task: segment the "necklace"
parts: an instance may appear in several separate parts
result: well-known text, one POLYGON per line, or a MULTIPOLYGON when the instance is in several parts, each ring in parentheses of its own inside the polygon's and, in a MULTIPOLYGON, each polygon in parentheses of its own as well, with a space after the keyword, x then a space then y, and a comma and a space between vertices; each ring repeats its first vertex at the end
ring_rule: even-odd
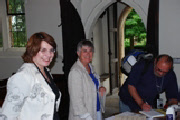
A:
POLYGON ((162 80, 160 84, 158 84, 157 80, 157 76, 155 76, 156 82, 156 87, 159 94, 163 91, 162 90, 164 80, 164 76, 163 75, 162 80))

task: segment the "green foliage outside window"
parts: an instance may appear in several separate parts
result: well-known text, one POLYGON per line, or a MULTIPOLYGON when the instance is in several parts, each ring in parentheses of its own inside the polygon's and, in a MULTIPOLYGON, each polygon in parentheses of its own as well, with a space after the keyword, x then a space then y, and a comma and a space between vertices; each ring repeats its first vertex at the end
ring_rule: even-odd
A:
POLYGON ((25 16, 21 15, 17 15, 19 16, 15 16, 11 17, 14 19, 14 22, 12 22, 12 26, 11 30, 13 30, 9 32, 11 32, 11 34, 12 38, 11 36, 12 42, 12 47, 25 47, 27 41, 26 38, 27 38, 26 35, 26 29, 25 20, 25 16))
POLYGON ((8 12, 8 14, 12 14, 23 13, 25 12, 24 5, 24 0, 7 0, 8 12))
POLYGON ((126 20, 125 31, 125 47, 129 47, 130 45, 130 39, 134 39, 134 46, 137 47, 144 47, 146 44, 146 30, 144 26, 143 22, 141 22, 141 18, 139 16, 135 11, 136 10, 132 9, 128 16, 126 20))
POLYGON ((9 19, 9 35, 11 39, 11 47, 25 47, 27 40, 26 32, 25 15, 24 4, 24 0, 7 0, 7 5, 8 9, 7 12, 9 19))

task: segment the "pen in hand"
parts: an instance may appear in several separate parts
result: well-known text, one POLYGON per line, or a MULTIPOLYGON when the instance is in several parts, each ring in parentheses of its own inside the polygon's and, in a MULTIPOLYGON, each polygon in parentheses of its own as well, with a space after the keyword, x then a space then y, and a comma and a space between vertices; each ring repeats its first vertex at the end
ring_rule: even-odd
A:
POLYGON ((146 104, 143 104, 143 111, 149 111, 153 108, 146 102, 143 102, 146 104))

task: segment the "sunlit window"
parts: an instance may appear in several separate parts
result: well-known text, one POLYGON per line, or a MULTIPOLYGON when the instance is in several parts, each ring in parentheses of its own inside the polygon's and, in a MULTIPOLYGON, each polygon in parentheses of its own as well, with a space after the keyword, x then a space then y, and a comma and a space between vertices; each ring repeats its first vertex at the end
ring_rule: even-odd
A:
POLYGON ((9 23, 9 37, 11 41, 11 47, 25 47, 27 39, 26 32, 25 15, 24 0, 8 0, 6 1, 7 5, 7 12, 9 23))

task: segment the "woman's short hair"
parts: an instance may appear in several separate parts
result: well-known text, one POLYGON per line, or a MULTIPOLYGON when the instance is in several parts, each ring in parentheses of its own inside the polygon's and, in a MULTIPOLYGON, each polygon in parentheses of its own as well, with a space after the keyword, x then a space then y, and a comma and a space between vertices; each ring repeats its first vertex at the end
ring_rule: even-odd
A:
POLYGON ((41 42, 44 41, 49 44, 54 48, 55 51, 56 49, 56 44, 53 37, 50 35, 44 32, 38 32, 40 33, 35 33, 28 39, 26 47, 26 50, 22 57, 24 61, 24 62, 29 63, 33 63, 33 57, 37 55, 36 54, 40 51, 41 47, 41 42))
POLYGON ((77 46, 77 52, 81 52, 80 51, 83 46, 87 46, 92 48, 92 52, 94 52, 94 47, 92 42, 86 39, 81 41, 80 41, 77 46))

